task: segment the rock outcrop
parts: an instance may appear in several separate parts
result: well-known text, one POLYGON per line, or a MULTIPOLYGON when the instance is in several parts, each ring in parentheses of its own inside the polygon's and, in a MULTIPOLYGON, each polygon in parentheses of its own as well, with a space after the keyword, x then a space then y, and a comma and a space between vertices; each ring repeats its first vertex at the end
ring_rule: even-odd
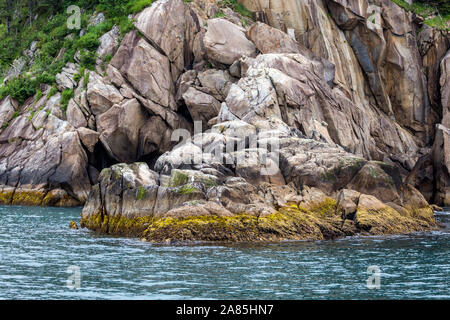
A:
MULTIPOLYGON (((336 69, 335 84, 356 106, 364 116, 364 123, 359 125, 363 133, 362 145, 367 146, 362 155, 366 158, 396 164, 405 174, 411 171, 421 158, 431 154, 431 147, 437 134, 435 125, 441 121, 442 110, 448 103, 442 104, 440 97, 439 72, 441 62, 450 45, 449 32, 418 25, 420 21, 415 15, 402 9, 390 0, 370 1, 297 1, 293 0, 279 1, 239 0, 246 6, 260 19, 281 30, 293 34, 298 41, 317 55, 326 59, 333 63, 336 69)), ((439 170, 428 161, 419 170, 414 183, 426 196, 429 201, 442 203, 440 199, 435 199, 435 191, 439 183, 433 176, 433 171, 439 170)))
POLYGON ((22 106, 8 97, 0 101, 0 203, 39 205, 84 205, 80 226, 105 233, 139 237, 152 241, 268 241, 290 239, 326 239, 357 234, 370 235, 402 233, 434 229, 436 225, 428 202, 450 205, 450 57, 448 32, 421 26, 417 18, 391 1, 297 0, 270 1, 239 0, 259 21, 253 22, 216 0, 158 0, 134 17, 135 30, 127 33, 119 44, 119 29, 115 27, 102 37, 97 52, 99 57, 113 56, 103 71, 98 60, 96 69, 78 77, 82 69, 77 63, 68 63, 57 77, 58 90, 73 90, 74 95, 63 109, 60 95, 46 86, 43 96, 30 99, 22 106))
POLYGON ((434 162, 436 186, 437 186, 436 202, 446 205, 450 205, 450 50, 449 50, 442 61, 441 66, 441 79, 440 77, 441 94, 443 110, 442 123, 436 126, 436 134, 433 151, 433 158, 434 162))
MULTIPOLYGON (((88 158, 75 128, 66 121, 60 119, 60 94, 50 98, 44 97, 35 102, 29 100, 21 108, 17 108, 17 117, 10 119, 9 124, 0 134, 0 203, 5 204, 44 205, 67 206, 83 204, 87 200, 91 184, 88 173, 88 158)), ((12 102, 5 100, 3 104, 12 102)))
POLYGON ((224 19, 216 18, 218 19, 212 19, 208 21, 208 28, 203 41, 207 52, 208 58, 212 60, 226 65, 230 65, 243 56, 252 57, 256 56, 256 46, 250 41, 249 41, 245 35, 245 29, 242 28, 224 19))

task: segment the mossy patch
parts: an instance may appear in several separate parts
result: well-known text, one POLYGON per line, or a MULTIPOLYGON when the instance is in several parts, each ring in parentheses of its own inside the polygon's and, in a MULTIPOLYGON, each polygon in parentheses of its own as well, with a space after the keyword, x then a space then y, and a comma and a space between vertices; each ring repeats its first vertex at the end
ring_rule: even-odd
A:
POLYGON ((322 180, 335 184, 340 184, 342 179, 348 180, 356 174, 367 162, 366 160, 359 158, 349 158, 345 159, 339 159, 339 164, 336 166, 322 173, 322 180))
POLYGON ((338 215, 324 214, 319 210, 315 212, 307 211, 290 207, 285 207, 271 215, 260 217, 245 213, 228 217, 208 216, 201 216, 182 218, 163 218, 143 217, 131 219, 119 216, 110 218, 106 215, 97 214, 81 220, 81 226, 98 232, 123 236, 143 238, 149 241, 158 243, 169 242, 189 242, 193 241, 216 242, 266 242, 288 240, 315 240, 332 239, 347 236, 351 236, 359 233, 366 235, 401 234, 419 231, 433 230, 436 226, 434 219, 426 219, 408 216, 403 216, 394 210, 389 208, 377 211, 358 211, 354 221, 350 220, 343 221, 338 215))
POLYGON ((147 193, 147 191, 145 187, 141 186, 140 188, 139 186, 136 197, 137 200, 141 200, 145 198, 147 193))
POLYGON ((197 193, 201 193, 202 191, 198 189, 198 188, 193 185, 189 184, 187 184, 185 185, 180 187, 176 189, 176 192, 183 195, 187 195, 197 193))
POLYGON ((41 206, 43 200, 45 196, 45 192, 38 190, 17 190, 17 188, 13 195, 12 204, 14 205, 35 206, 41 206))
POLYGON ((100 212, 85 218, 81 218, 80 224, 82 228, 87 228, 94 231, 105 234, 110 234, 131 237, 137 237, 141 236, 143 232, 147 229, 150 224, 154 219, 151 217, 144 217, 128 218, 118 215, 111 217, 100 212))
POLYGON ((317 205, 311 211, 294 205, 281 208, 274 214, 261 217, 246 213, 223 217, 215 216, 196 216, 181 218, 168 217, 164 218, 143 217, 137 218, 127 218, 120 216, 110 217, 104 214, 98 213, 82 219, 80 226, 103 233, 144 238, 149 241, 156 242, 178 241, 249 242, 262 242, 286 240, 312 240, 333 238, 346 235, 339 231, 340 218, 333 215, 336 205, 334 201, 329 200, 317 205))
POLYGON ((10 190, 4 190, 0 192, 0 204, 5 205, 9 205, 11 204, 14 192, 12 189, 10 190))
POLYGON ((189 178, 188 174, 178 171, 174 171, 171 176, 170 179, 169 187, 177 187, 185 185, 189 182, 189 178))
POLYGON ((41 206, 62 207, 73 207, 81 205, 81 203, 76 200, 66 193, 61 194, 52 190, 52 191, 48 192, 42 201, 41 206))
POLYGON ((322 202, 317 204, 313 204, 309 209, 309 211, 316 214, 320 216, 330 216, 335 215, 337 207, 337 201, 331 198, 327 198, 326 200, 322 202))
POLYGON ((78 227, 76 223, 77 222, 71 221, 70 220, 69 227, 71 229, 76 229, 74 230, 78 229, 78 227))
POLYGON ((355 222, 358 229, 360 229, 363 234, 377 235, 394 234, 405 234, 413 232, 431 230, 435 228, 436 226, 432 211, 425 209, 407 210, 408 214, 404 215, 389 207, 378 210, 364 210, 358 209, 355 218, 355 222))

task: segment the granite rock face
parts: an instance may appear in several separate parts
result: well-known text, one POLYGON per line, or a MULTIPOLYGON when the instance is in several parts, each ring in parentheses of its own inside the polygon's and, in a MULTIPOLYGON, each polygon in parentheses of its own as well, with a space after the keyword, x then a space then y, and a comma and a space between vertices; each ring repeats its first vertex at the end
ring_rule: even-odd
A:
POLYGON ((449 33, 421 25, 413 14, 402 9, 390 0, 370 1, 301 1, 289 0, 276 2, 255 0, 241 0, 240 2, 273 27, 294 35, 296 40, 319 56, 333 63, 336 71, 334 85, 342 91, 346 97, 354 103, 364 117, 364 124, 359 126, 363 132, 363 154, 365 158, 396 164, 404 174, 410 173, 416 164, 422 164, 412 183, 422 191, 428 201, 442 203, 433 191, 441 184, 434 178, 433 171, 441 170, 430 162, 418 162, 421 158, 431 155, 435 136, 440 134, 436 130, 448 102, 442 102, 440 96, 441 87, 439 83, 441 62, 450 45, 449 33))
POLYGON ((1 196, 0 200, 2 204, 49 205, 66 206, 83 204, 87 199, 91 185, 87 170, 88 158, 75 128, 66 121, 59 119, 60 113, 59 105, 60 95, 51 98, 43 97, 39 101, 28 103, 16 110, 18 115, 9 121, 9 125, 3 129, 0 135, 0 174, 1 196), (23 113, 19 115, 21 109, 23 113))
POLYGON ((226 65, 230 65, 243 56, 252 57, 256 55, 256 47, 245 35, 245 29, 242 28, 224 19, 217 18, 208 21, 208 29, 203 40, 207 53, 209 59, 226 65))
POLYGON ((391 1, 297 0, 270 1, 256 0, 238 1, 254 13, 255 22, 214 0, 158 0, 134 17, 135 30, 127 33, 119 44, 117 26, 103 36, 97 53, 101 56, 112 55, 110 63, 78 79, 79 64, 68 64, 57 77, 59 90, 74 89, 74 95, 64 111, 60 106, 61 94, 46 96, 51 88, 43 88, 43 97, 34 97, 21 106, 8 97, 0 102, 0 202, 7 204, 53 205, 84 205, 81 225, 100 232, 142 237, 152 241, 189 240, 224 241, 267 241, 289 239, 326 239, 349 235, 401 233, 432 229, 436 226, 429 202, 448 206, 450 181, 449 124, 450 65, 448 33, 420 26, 414 16, 391 1))
POLYGON ((448 51, 441 63, 441 75, 440 82, 443 111, 442 123, 436 126, 436 136, 433 149, 433 160, 436 171, 435 175, 437 188, 436 201, 445 205, 450 205, 450 51, 448 51))

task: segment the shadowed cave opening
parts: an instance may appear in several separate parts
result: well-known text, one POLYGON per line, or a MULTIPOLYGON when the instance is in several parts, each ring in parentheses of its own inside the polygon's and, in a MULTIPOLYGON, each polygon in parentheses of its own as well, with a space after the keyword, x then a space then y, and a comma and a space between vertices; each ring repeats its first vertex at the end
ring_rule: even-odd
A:
POLYGON ((140 157, 136 162, 143 162, 147 163, 150 169, 154 171, 155 165, 158 159, 162 154, 162 153, 158 151, 155 151, 151 153, 140 157))
POLYGON ((112 166, 120 162, 117 161, 117 160, 109 156, 108 152, 107 152, 101 142, 96 144, 93 155, 90 160, 90 164, 94 167, 100 172, 104 169, 112 166))

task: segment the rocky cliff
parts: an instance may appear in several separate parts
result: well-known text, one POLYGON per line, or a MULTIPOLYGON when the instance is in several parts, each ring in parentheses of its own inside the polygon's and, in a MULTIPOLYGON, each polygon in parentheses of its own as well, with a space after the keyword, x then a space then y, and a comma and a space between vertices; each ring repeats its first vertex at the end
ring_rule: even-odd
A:
POLYGON ((11 204, 69 206, 84 204, 81 226, 107 233, 138 236, 155 241, 177 240, 262 241, 289 239, 322 239, 348 235, 402 233, 435 228, 431 203, 450 206, 450 39, 448 31, 428 27, 420 17, 389 0, 358 1, 340 0, 242 0, 240 6, 232 1, 196 0, 159 0, 133 17, 135 29, 120 40, 115 28, 100 38, 99 55, 113 57, 107 65, 79 76, 80 65, 70 62, 57 77, 58 90, 74 89, 65 111, 60 109, 62 94, 50 95, 51 87, 42 86, 43 96, 30 98, 21 106, 9 96, 0 102, 0 203, 11 204))

